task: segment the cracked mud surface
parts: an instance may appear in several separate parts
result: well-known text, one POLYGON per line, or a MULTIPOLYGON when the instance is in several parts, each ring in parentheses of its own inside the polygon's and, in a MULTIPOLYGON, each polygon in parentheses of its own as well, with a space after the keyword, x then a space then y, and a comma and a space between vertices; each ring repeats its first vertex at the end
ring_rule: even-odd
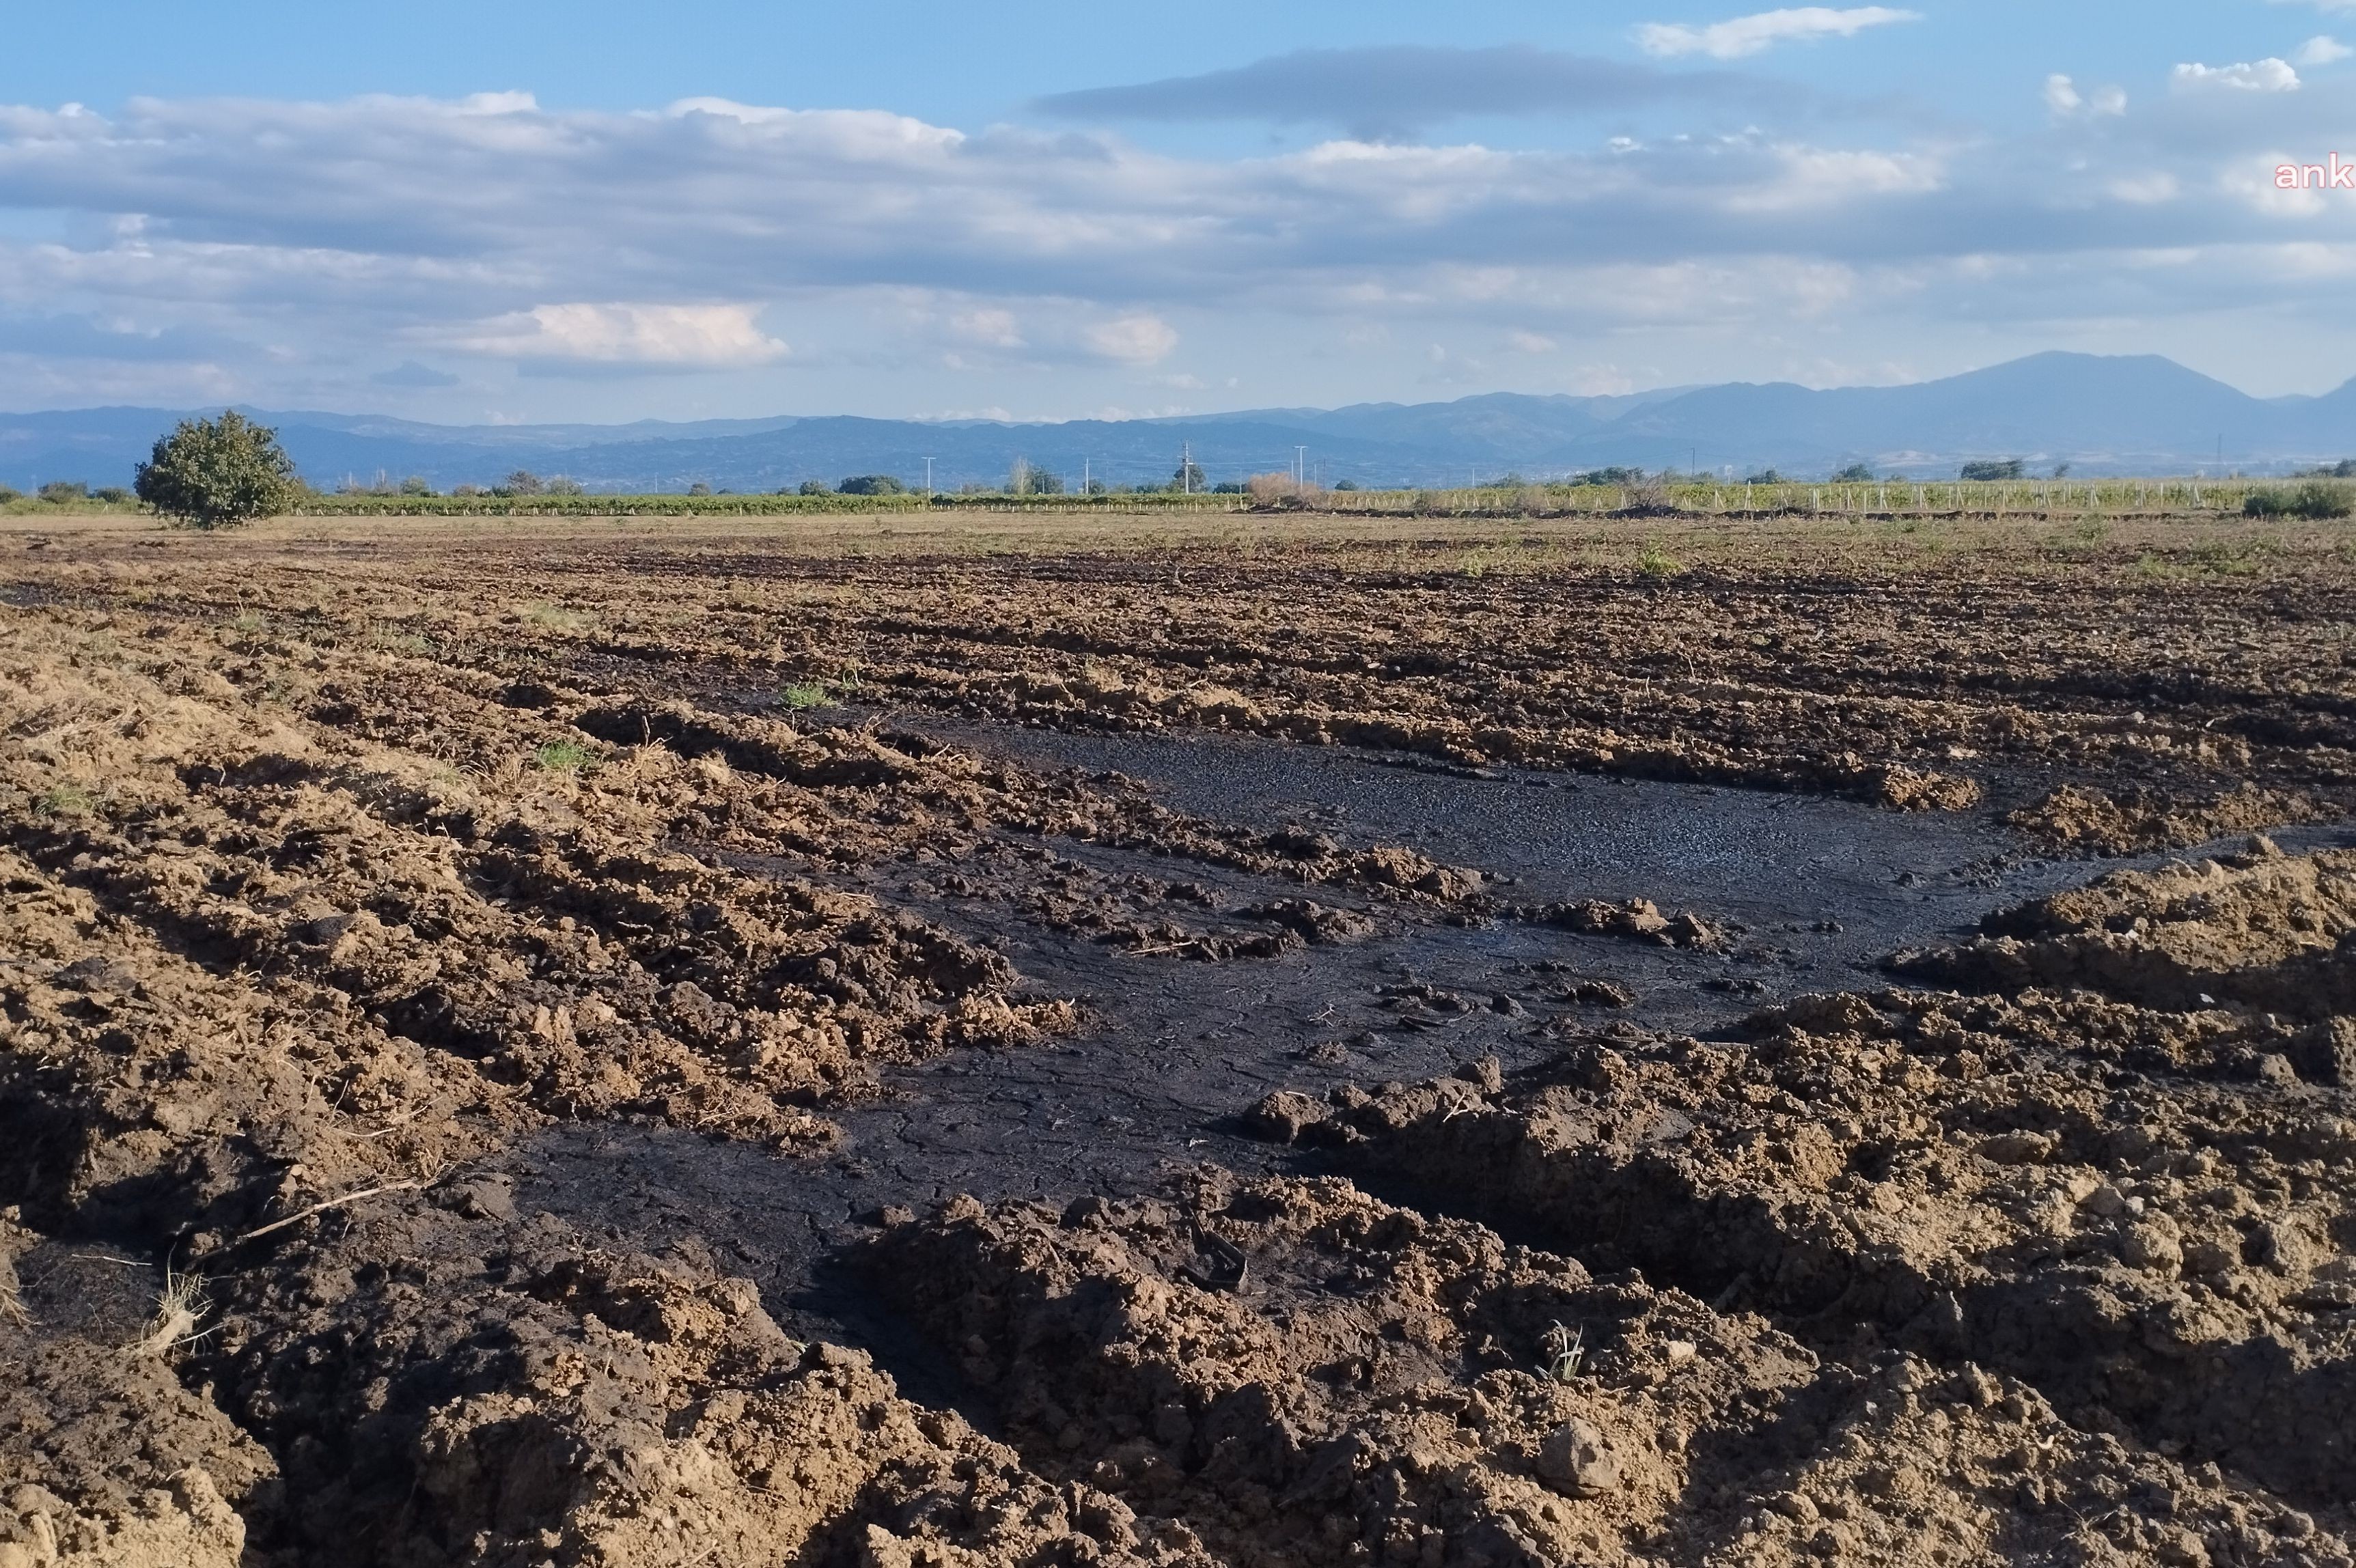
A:
POLYGON ((1691 539, 1692 573, 1639 581, 1602 540, 1301 540, 916 556, 718 534, 2 541, 0 873, 0 1563, 2348 1563, 2356 1234, 2356 837, 2336 824, 2347 786, 2340 541, 2217 537, 1976 545, 1926 560, 1891 539, 1691 539))

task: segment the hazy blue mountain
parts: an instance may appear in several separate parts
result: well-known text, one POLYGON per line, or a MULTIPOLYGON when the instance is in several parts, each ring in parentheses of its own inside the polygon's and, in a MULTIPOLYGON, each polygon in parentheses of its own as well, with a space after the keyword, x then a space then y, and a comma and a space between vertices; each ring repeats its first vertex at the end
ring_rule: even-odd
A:
POLYGON ((1596 453, 1650 466, 1685 464, 1695 448, 1703 465, 1776 466, 1804 473, 1861 461, 1922 471, 1943 469, 1972 457, 2025 457, 2044 464, 2066 459, 2083 470, 2166 470, 2217 462, 2221 436, 2227 463, 2256 464, 2356 451, 2356 419, 2314 417, 2315 399, 2264 401, 2158 357, 2108 357, 2053 353, 1927 383, 1890 388, 1813 390, 1788 384, 1739 384, 1700 389, 1632 411, 1601 433, 1571 443, 1547 460, 1577 463, 1596 453))
MULTIPOLYGON (((2187 472, 2218 464, 2264 473, 2356 454, 2356 380, 2325 396, 2258 400, 2164 358, 2047 353, 1926 384, 1815 390, 1788 384, 1733 384, 1612 397, 1484 395, 1441 403, 1263 410, 1145 421, 1026 424, 904 421, 841 416, 593 425, 442 426, 373 415, 246 411, 275 426, 307 478, 320 485, 419 475, 438 488, 494 483, 517 467, 573 476, 595 490, 770 490, 878 472, 921 483, 928 455, 939 487, 1001 485, 1017 458, 1066 475, 1133 484, 1166 481, 1187 449, 1214 483, 1292 467, 1299 448, 1320 477, 1372 485, 1454 485, 1514 471, 1533 478, 1612 465, 1820 475, 1859 460, 1886 474, 1945 477, 1970 458, 2021 457, 2040 471, 2064 460, 2083 474, 2187 472)), ((22 489, 58 477, 118 485, 181 413, 145 408, 0 414, 0 481, 22 489)))

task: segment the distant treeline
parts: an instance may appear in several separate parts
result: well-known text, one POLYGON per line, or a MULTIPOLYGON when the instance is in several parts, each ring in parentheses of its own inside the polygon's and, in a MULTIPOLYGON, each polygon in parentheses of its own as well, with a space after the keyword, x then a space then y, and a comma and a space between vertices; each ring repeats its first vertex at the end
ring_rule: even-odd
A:
MULTIPOLYGON (((1400 517, 1946 516, 2162 515, 2190 511, 2323 519, 2350 516, 2356 485, 2327 469, 2291 483, 2266 480, 2017 478, 1932 482, 1867 478, 1815 483, 1765 477, 1740 481, 1620 471, 1546 484, 1508 481, 1452 489, 1328 489, 1276 473, 1211 491, 1146 490, 1091 493, 936 492, 850 488, 776 494, 593 494, 575 489, 438 495, 397 489, 305 493, 292 508, 299 515, 320 517, 736 517, 935 512, 1310 513, 1400 517)), ((34 497, 0 488, 0 508, 13 514, 103 513, 138 509, 127 492, 50 484, 34 497)))

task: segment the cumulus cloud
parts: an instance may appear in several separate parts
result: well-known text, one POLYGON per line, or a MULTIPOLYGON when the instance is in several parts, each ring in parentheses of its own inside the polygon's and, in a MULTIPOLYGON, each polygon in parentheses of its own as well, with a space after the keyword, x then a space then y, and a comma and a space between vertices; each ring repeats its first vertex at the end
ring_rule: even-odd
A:
POLYGON ((2328 35, 2319 35, 2306 40, 2294 54, 2296 64, 2312 67, 2329 65, 2349 58, 2356 50, 2328 35))
POLYGON ((1845 8, 1813 6, 1782 8, 1704 26, 1657 23, 1641 25, 1634 35, 1640 47, 1656 56, 1672 57, 1699 54, 1724 60, 1757 54, 1779 43, 1850 37, 1868 28, 1922 19, 1920 13, 1878 5, 1845 8))
MULTIPOLYGON (((1730 334, 1856 309, 2062 312, 2034 283, 2065 276, 2090 314, 2117 321, 2140 289, 2155 309, 2215 309, 2277 245, 2356 249, 2356 204, 2285 206, 2262 187, 2283 146, 2333 144, 2332 94, 2233 91, 2204 77, 2100 125, 2114 89, 2048 83, 2057 115, 2021 137, 1737 129, 1541 151, 1343 139, 1244 157, 1165 155, 1101 133, 1000 129, 972 135, 882 112, 774 109, 704 99, 638 113, 549 110, 529 99, 135 101, 118 114, 0 106, 0 208, 70 214, 65 225, 0 227, 0 363, 22 399, 135 398, 137 385, 219 388, 250 400, 431 391, 454 368, 477 389, 504 364, 570 378, 662 370, 706 375, 937 374, 949 355, 981 371, 1060 367, 1139 384, 1199 370, 1207 353, 1281 369, 1288 350, 1242 320, 1398 359, 1428 340, 1500 345, 1673 322, 1730 334), (2194 257, 2160 290, 2148 257, 2194 257), (2103 280, 2145 279, 2116 299, 2103 280)), ((2312 272, 2286 271, 2282 297, 2340 308, 2312 272)))
POLYGON ((1133 313, 1089 326, 1085 336, 1092 350, 1104 358, 1133 365, 1151 365, 1167 357, 1178 345, 1179 334, 1165 322, 1151 314, 1133 313))
POLYGON ((2179 63, 2171 71, 2171 84, 2179 91, 2227 91, 2271 93, 2295 91, 2302 85, 2297 71, 2289 63, 2278 58, 2272 58, 2213 68, 2201 63, 2179 63))
POLYGON ((2046 78, 2042 97, 2049 111, 2057 116, 2070 116, 2083 112, 2097 115, 2115 116, 2126 113, 2127 97, 2124 90, 2115 86, 2098 87, 2083 93, 2071 76, 2055 72, 2046 78))
POLYGON ((787 344, 764 333, 757 324, 758 305, 734 304, 695 305, 571 303, 540 305, 459 332, 451 346, 468 351, 519 358, 674 368, 740 368, 773 362, 790 352, 787 344))
POLYGON ((1025 346, 1017 319, 1012 311, 997 307, 980 307, 952 314, 949 324, 952 333, 963 340, 988 347, 1018 348, 1025 346))

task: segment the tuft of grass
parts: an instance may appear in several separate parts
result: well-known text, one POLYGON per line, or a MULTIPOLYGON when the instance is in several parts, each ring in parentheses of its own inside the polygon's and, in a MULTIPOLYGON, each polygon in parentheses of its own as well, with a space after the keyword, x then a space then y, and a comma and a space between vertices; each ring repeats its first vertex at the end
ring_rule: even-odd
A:
POLYGON ((1638 572, 1648 579, 1662 580, 1680 575, 1685 569, 1682 563, 1657 546, 1648 546, 1637 558, 1635 567, 1638 572))
POLYGON ((2190 552, 2201 569, 2220 576, 2232 577, 2251 577, 2259 575, 2263 568, 2263 558, 2271 552, 2263 540, 2240 544, 2220 539, 2202 542, 2190 552))
POLYGON ((593 755, 585 747, 570 741, 558 741, 546 743, 537 748, 532 755, 533 764, 542 772, 569 774, 578 773, 589 768, 594 761, 593 755))
POLYGON ((241 611, 230 624, 230 629, 241 634, 252 635, 264 633, 269 629, 268 618, 260 611, 249 608, 241 611))
POLYGON ((423 635, 401 630, 390 624, 380 624, 372 627, 367 640, 369 646, 380 650, 422 656, 430 655, 434 649, 431 641, 423 635))
POLYGON ((1553 1381, 1570 1384, 1578 1380, 1584 1359, 1584 1325, 1573 1330, 1557 1320, 1541 1339, 1541 1368, 1553 1381))
POLYGON ((824 682, 800 682, 787 684, 779 689, 779 701, 789 710, 799 711, 830 705, 831 699, 828 687, 824 682))
POLYGON ((92 815, 96 805, 96 797, 89 788, 74 781, 59 781, 35 797, 35 808, 45 816, 61 817, 79 817, 92 815))
POLYGON ((133 1356, 162 1356, 206 1337, 198 1328, 209 1305, 203 1293, 203 1281, 198 1275, 172 1269, 167 1263, 164 1285, 145 1334, 123 1350, 133 1356))
POLYGON ((552 631, 571 634, 585 632, 595 624, 594 615, 543 602, 527 607, 523 612, 524 620, 552 631))

